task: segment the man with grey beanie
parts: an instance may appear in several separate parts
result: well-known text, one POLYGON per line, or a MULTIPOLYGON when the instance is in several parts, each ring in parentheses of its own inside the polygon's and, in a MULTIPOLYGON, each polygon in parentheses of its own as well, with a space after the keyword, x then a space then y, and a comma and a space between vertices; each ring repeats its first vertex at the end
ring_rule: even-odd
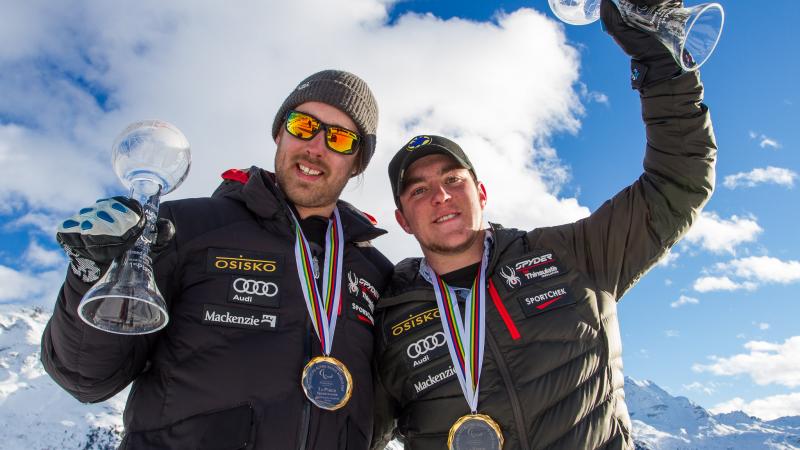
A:
POLYGON ((392 268, 388 260, 368 243, 383 233, 368 216, 338 198, 350 178, 364 172, 374 152, 378 112, 374 97, 365 81, 346 71, 328 70, 313 74, 298 84, 279 108, 271 129, 276 146, 274 174, 258 167, 223 172, 223 182, 211 196, 162 203, 154 259, 155 280, 168 305, 170 322, 163 330, 147 335, 125 336, 101 332, 83 323, 76 313, 81 298, 115 258, 132 245, 143 229, 141 205, 121 197, 102 200, 61 223, 56 237, 70 257, 70 267, 42 341, 42 363, 56 382, 82 402, 103 402, 133 382, 124 413, 125 432, 120 449, 230 448, 253 449, 367 449, 371 439, 373 410, 371 364, 374 325, 373 310, 392 268))

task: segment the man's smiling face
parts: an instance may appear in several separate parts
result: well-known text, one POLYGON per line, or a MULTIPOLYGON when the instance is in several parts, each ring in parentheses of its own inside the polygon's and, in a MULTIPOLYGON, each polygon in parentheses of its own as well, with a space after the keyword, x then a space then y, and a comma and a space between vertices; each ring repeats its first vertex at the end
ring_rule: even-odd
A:
MULTIPOLYGON (((357 152, 349 155, 340 154, 327 149, 325 142, 325 131, 321 130, 308 142, 290 135, 283 126, 276 139, 275 172, 277 181, 286 196, 295 206, 302 217, 313 215, 328 217, 347 182, 354 173, 357 161, 357 152)), ((351 130, 357 130, 357 126, 346 113, 328 104, 317 102, 306 102, 296 107, 295 110, 312 115, 327 124, 339 126, 351 130)))
POLYGON ((475 244, 475 240, 482 237, 482 214, 486 201, 486 193, 482 184, 475 181, 469 170, 463 167, 452 158, 442 154, 433 154, 419 159, 409 166, 404 175, 403 189, 399 197, 401 209, 396 211, 396 219, 405 231, 415 236, 423 250, 444 255, 461 254, 475 244))

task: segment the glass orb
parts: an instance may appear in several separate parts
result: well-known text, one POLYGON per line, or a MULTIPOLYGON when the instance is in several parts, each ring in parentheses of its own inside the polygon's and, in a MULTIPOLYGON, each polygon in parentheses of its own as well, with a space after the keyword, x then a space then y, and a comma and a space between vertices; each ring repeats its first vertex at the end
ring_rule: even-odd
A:
POLYGON ((548 0, 550 8, 559 19, 571 25, 587 25, 599 19, 600 0, 548 0))
POLYGON ((179 129, 170 123, 156 120, 149 120, 134 123, 128 126, 115 140, 112 149, 113 154, 112 159, 115 172, 125 186, 129 188, 135 182, 144 181, 156 183, 161 186, 161 195, 165 194, 173 190, 181 184, 187 175, 191 164, 190 146, 187 139, 179 129))

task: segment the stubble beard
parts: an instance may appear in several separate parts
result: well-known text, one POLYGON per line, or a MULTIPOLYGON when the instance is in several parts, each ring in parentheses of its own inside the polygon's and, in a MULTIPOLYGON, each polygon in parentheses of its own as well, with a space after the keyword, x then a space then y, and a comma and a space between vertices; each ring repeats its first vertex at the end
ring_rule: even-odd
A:
POLYGON ((311 163, 317 166, 322 167, 327 180, 316 185, 295 179, 287 175, 288 171, 295 170, 296 163, 304 161, 301 157, 290 162, 286 161, 283 165, 276 164, 276 180, 278 185, 286 197, 290 201, 296 206, 307 208, 318 208, 335 204, 347 183, 348 179, 338 180, 331 177, 330 170, 327 166, 317 162, 311 163))
POLYGON ((474 245, 476 240, 483 234, 479 231, 476 231, 461 243, 450 245, 449 246, 438 242, 428 242, 424 243, 420 242, 421 247, 430 252, 445 256, 451 256, 461 254, 468 250, 474 245))

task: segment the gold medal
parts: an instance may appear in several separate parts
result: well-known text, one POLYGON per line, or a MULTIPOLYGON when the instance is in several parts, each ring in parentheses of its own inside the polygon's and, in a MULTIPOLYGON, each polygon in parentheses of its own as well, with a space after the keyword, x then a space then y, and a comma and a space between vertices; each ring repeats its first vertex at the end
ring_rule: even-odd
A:
POLYGON ((482 414, 469 414, 459 418, 449 430, 448 441, 447 445, 449 450, 501 450, 503 446, 504 440, 500 427, 490 416, 482 414))
POLYGON ((351 374, 343 363, 333 357, 325 356, 317 356, 307 363, 302 372, 301 382, 304 393, 313 404, 323 409, 332 411, 343 407, 349 400, 352 394, 353 382, 351 374))

